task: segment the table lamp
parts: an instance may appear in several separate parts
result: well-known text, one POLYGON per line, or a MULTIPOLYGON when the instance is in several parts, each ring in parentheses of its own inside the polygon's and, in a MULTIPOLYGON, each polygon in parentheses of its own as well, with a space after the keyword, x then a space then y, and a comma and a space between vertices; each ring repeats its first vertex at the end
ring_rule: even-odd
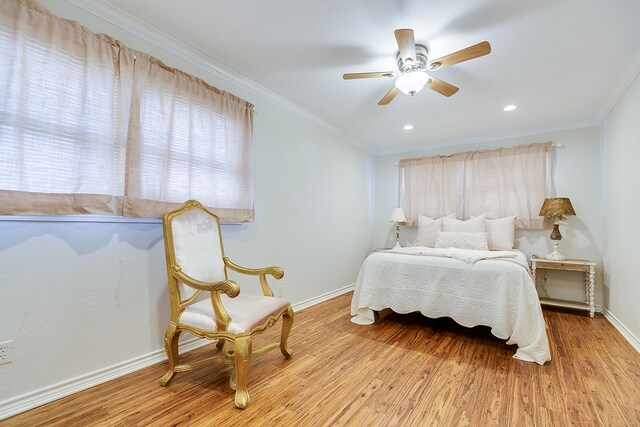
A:
POLYGON ((559 221, 563 220, 570 215, 576 215, 569 198, 546 198, 544 202, 539 214, 540 216, 544 216, 545 220, 549 220, 554 222, 554 226, 550 238, 553 242, 553 250, 546 258, 550 260, 563 260, 567 258, 558 252, 558 246, 559 242, 562 238, 559 228, 559 221))
POLYGON ((399 241, 399 229, 400 225, 406 223, 406 217, 402 208, 398 207, 393 209, 390 221, 396 224, 396 243, 393 249, 394 250, 401 248, 399 241))

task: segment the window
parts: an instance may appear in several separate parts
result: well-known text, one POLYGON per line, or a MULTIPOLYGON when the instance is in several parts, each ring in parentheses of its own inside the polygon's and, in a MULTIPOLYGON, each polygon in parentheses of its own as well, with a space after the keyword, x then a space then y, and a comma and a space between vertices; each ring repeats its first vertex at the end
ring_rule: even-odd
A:
POLYGON ((252 104, 212 87, 201 80, 165 65, 146 54, 129 49, 108 36, 94 34, 73 22, 57 18, 32 0, 0 2, 0 84, 5 95, 0 100, 0 214, 67 214, 92 213, 148 217, 158 217, 190 198, 196 198, 219 215, 224 222, 252 221, 254 217, 251 172, 252 104))
POLYGON ((419 214, 437 218, 455 213, 457 217, 465 219, 486 213, 489 218, 517 215, 516 228, 543 228, 543 219, 538 216, 539 210, 545 198, 553 197, 552 162, 553 146, 550 142, 541 144, 533 144, 514 147, 454 154, 450 156, 427 157, 401 160, 399 166, 399 203, 406 213, 409 223, 415 224, 419 214))
POLYGON ((124 208, 137 216, 156 216, 160 213, 177 207, 188 198, 197 199, 207 206, 216 206, 215 212, 223 220, 236 222, 253 221, 253 191, 251 179, 251 158, 250 145, 252 129, 252 105, 230 94, 221 91, 190 75, 169 67, 146 55, 138 54, 134 76, 134 97, 137 101, 132 114, 130 137, 130 154, 133 160, 128 168, 127 196, 124 208))
POLYGON ((2 3, 2 24, 0 28, 0 83, 3 95, 0 100, 0 194, 3 213, 20 214, 44 213, 51 214, 96 213, 120 214, 122 208, 126 138, 130 101, 130 78, 126 74, 133 64, 120 54, 120 48, 113 39, 88 33, 77 25, 60 22, 40 8, 27 8, 16 2, 11 1, 2 3), (7 14, 17 17, 7 22, 7 14))

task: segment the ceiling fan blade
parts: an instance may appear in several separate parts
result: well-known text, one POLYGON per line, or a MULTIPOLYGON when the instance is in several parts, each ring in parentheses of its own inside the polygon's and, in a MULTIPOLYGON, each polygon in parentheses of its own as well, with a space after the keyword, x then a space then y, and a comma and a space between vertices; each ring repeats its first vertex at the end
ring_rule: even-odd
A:
POLYGON ((406 63, 409 59, 412 63, 416 61, 416 53, 415 44, 414 31, 410 29, 398 29, 394 31, 397 42, 402 60, 406 63))
POLYGON ((386 105, 390 103, 400 91, 397 87, 394 86, 378 103, 378 105, 386 105))
POLYGON ((488 41, 484 41, 477 44, 455 52, 429 62, 427 66, 428 70, 439 70, 458 63, 466 61, 489 54, 491 51, 491 47, 488 41))
POLYGON ((392 77, 396 74, 390 70, 386 72, 376 72, 354 73, 347 73, 343 75, 343 79, 347 80, 354 79, 374 78, 381 77, 392 77))
POLYGON ((457 87, 436 78, 430 76, 430 79, 426 86, 443 95, 448 97, 456 93, 459 89, 457 87))

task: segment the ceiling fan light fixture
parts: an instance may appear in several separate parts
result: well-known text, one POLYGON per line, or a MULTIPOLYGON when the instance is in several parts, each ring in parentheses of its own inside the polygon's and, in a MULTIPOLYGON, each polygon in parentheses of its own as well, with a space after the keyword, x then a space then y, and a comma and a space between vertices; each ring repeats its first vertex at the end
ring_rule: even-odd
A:
POLYGON ((398 77, 395 82, 395 86, 401 91, 406 94, 413 95, 423 89, 430 79, 428 74, 420 70, 416 70, 405 73, 398 77))
POLYGON ((435 77, 430 76, 431 72, 487 55, 491 52, 491 45, 487 40, 449 54, 428 62, 428 51, 425 45, 415 43, 414 30, 406 28, 401 28, 394 31, 398 49, 396 56, 397 71, 370 72, 350 73, 342 74, 345 80, 385 77, 396 77, 394 86, 379 100, 378 105, 388 105, 401 92, 412 96, 427 86, 432 90, 446 97, 450 97, 458 92, 459 88, 435 77))

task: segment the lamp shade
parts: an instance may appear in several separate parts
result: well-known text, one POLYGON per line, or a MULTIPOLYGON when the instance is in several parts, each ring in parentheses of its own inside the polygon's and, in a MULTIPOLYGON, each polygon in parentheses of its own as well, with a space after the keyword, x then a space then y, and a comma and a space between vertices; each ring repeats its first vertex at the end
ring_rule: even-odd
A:
POLYGON ((405 223, 406 221, 406 217, 402 208, 398 207, 393 209, 390 221, 396 223, 405 223))
POLYGON ((429 80, 429 75, 422 71, 410 71, 398 77, 395 82, 395 86, 405 94, 413 95, 423 89, 426 84, 429 80))
POLYGON ((541 216, 543 216, 548 220, 564 219, 565 216, 576 215, 576 214, 569 198, 546 198, 544 202, 539 214, 541 216))

